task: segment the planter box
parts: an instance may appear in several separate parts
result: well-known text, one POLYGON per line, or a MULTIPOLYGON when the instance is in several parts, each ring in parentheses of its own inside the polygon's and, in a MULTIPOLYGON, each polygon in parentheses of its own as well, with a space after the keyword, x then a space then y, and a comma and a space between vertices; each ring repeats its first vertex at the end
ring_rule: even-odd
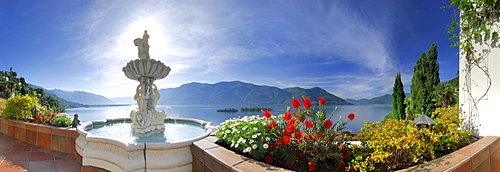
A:
POLYGON ((76 155, 75 146, 75 140, 79 135, 75 128, 65 127, 55 127, 46 125, 23 122, 4 119, 0 117, 0 132, 11 136, 24 141, 43 147, 62 152, 69 153, 76 155))
MULTIPOLYGON (((500 171, 500 137, 496 136, 489 136, 481 139, 452 153, 436 159, 427 163, 401 170, 398 172, 432 172, 455 171, 459 172, 472 171, 476 172, 495 171, 500 171)), ((193 171, 197 172, 228 171, 291 171, 289 170, 272 166, 235 153, 214 143, 218 138, 211 136, 207 138, 196 142, 191 147, 193 154, 193 171)))

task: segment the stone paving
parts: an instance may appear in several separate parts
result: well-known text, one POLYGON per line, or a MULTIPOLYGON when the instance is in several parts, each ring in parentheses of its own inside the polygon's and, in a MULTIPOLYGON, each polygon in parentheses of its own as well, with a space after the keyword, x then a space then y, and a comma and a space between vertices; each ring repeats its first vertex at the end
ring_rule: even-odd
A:
POLYGON ((0 171, 5 172, 19 172, 23 171, 36 172, 48 172, 46 171, 55 172, 75 172, 81 170, 81 164, 76 159, 73 154, 64 153, 35 145, 20 140, 2 133, 0 133, 0 171))

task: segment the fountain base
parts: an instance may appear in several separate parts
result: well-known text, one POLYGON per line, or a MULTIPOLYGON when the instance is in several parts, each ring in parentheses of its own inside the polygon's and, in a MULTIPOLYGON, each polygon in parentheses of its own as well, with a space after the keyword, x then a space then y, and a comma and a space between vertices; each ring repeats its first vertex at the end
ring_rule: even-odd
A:
MULTIPOLYGON (((132 121, 128 118, 122 119, 111 119, 96 121, 91 121, 83 124, 76 129, 80 135, 76 140, 76 148, 77 152, 82 158, 82 165, 95 167, 112 171, 192 171, 192 163, 193 159, 190 147, 193 142, 200 140, 206 137, 211 133, 213 128, 210 123, 202 120, 178 118, 174 120, 178 123, 189 123, 204 129, 204 133, 191 138, 178 141, 162 142, 126 142, 116 138, 96 136, 88 132, 92 129, 114 124, 126 122, 130 123, 132 121)), ((163 121, 166 123, 175 123, 173 118, 168 118, 163 121)))

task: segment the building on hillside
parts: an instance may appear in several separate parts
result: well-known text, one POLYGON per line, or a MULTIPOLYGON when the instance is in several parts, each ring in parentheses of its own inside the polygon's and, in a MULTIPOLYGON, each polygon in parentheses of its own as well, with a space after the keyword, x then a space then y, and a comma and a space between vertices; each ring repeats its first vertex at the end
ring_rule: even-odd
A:
POLYGON ((14 74, 13 70, 12 72, 12 68, 11 66, 10 71, 0 71, 0 96, 1 98, 3 94, 4 96, 6 92, 10 92, 11 94, 9 95, 13 95, 13 94, 15 90, 15 87, 9 84, 10 77, 11 78, 14 74))

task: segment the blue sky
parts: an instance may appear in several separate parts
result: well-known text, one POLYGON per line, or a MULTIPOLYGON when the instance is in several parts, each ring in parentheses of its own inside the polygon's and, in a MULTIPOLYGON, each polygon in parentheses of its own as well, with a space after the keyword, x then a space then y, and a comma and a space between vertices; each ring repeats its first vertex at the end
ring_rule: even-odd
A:
POLYGON ((391 93, 396 73, 401 71, 404 84, 408 93, 415 62, 423 51, 427 51, 434 42, 438 43, 441 81, 446 81, 455 77, 458 70, 458 48, 450 48, 446 26, 450 23, 453 11, 439 9, 444 5, 442 1, 431 0, 329 1, 272 1, 262 0, 226 1, 121 1, 55 0, 37 1, 0 1, 0 70, 6 71, 11 67, 28 82, 48 89, 81 90, 109 97, 132 97, 138 82, 126 78, 122 71, 127 62, 137 58, 137 50, 132 41, 142 36, 143 30, 148 30, 151 58, 159 60, 173 69, 165 79, 154 81, 159 88, 171 88, 192 82, 213 83, 236 80, 281 88, 296 87, 310 88, 320 87, 342 98, 370 98, 391 93))

